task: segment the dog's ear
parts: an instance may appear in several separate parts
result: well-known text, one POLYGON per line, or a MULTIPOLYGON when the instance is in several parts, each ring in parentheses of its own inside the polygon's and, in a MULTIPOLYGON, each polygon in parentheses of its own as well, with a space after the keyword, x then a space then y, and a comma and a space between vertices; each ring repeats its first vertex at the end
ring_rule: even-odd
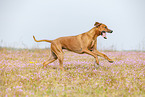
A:
POLYGON ((94 26, 97 27, 101 25, 101 23, 97 22, 95 22, 94 26))

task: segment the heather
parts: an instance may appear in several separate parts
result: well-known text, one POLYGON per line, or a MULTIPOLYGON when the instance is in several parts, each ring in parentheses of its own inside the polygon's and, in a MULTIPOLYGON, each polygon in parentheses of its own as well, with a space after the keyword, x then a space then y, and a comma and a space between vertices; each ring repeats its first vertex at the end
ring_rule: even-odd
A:
POLYGON ((85 54, 78 54, 67 51, 64 51, 64 66, 66 72, 59 70, 59 66, 58 61, 48 64, 46 69, 42 69, 42 63, 49 58, 49 49, 35 49, 31 50, 25 49, 21 50, 17 50, 2 48, 0 48, 0 96, 3 97, 144 97, 145 95, 145 52, 125 51, 101 51, 114 60, 114 63, 110 63, 103 58, 99 57, 100 66, 96 68, 94 65, 94 59, 92 56, 85 54))

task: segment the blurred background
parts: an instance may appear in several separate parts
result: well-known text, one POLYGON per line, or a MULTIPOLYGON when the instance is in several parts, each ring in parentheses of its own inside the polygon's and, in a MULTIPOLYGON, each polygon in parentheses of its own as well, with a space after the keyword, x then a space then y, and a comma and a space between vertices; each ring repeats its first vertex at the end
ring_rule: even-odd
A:
POLYGON ((107 40, 103 39, 103 37, 98 37, 98 43, 97 48, 100 50, 118 50, 116 51, 128 50, 145 51, 145 0, 0 0, 0 47, 23 48, 29 49, 34 48, 49 48, 51 43, 37 43, 32 39, 33 35, 35 35, 36 39, 47 39, 52 40, 62 36, 71 36, 80 34, 89 31, 93 26, 95 22, 105 23, 108 27, 114 31, 112 34, 107 34, 107 40))

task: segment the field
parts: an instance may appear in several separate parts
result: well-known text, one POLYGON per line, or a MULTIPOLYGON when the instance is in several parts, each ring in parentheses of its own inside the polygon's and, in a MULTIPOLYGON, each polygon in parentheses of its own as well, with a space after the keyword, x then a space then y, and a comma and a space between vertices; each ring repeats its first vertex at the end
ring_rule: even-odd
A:
POLYGON ((145 97, 145 52, 122 52, 100 51, 116 61, 114 63, 110 63, 106 60, 100 57, 99 57, 100 66, 97 68, 95 68, 94 63, 95 60, 92 56, 84 54, 78 54, 66 51, 64 55, 64 64, 65 72, 59 70, 59 66, 58 61, 56 61, 48 65, 46 69, 42 69, 42 63, 49 58, 49 49, 21 50, 16 50, 1 48, 0 51, 0 96, 3 97, 145 97))

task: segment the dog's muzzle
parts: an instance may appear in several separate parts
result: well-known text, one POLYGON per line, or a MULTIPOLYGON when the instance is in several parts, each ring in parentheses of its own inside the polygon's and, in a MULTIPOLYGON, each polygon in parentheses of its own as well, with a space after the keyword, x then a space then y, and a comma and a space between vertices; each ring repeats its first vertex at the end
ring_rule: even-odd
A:
POLYGON ((101 35, 104 39, 107 39, 106 34, 106 33, 107 32, 103 31, 102 30, 101 35))
POLYGON ((112 33, 113 31, 114 30, 110 30, 109 32, 108 30, 108 33, 112 33))

